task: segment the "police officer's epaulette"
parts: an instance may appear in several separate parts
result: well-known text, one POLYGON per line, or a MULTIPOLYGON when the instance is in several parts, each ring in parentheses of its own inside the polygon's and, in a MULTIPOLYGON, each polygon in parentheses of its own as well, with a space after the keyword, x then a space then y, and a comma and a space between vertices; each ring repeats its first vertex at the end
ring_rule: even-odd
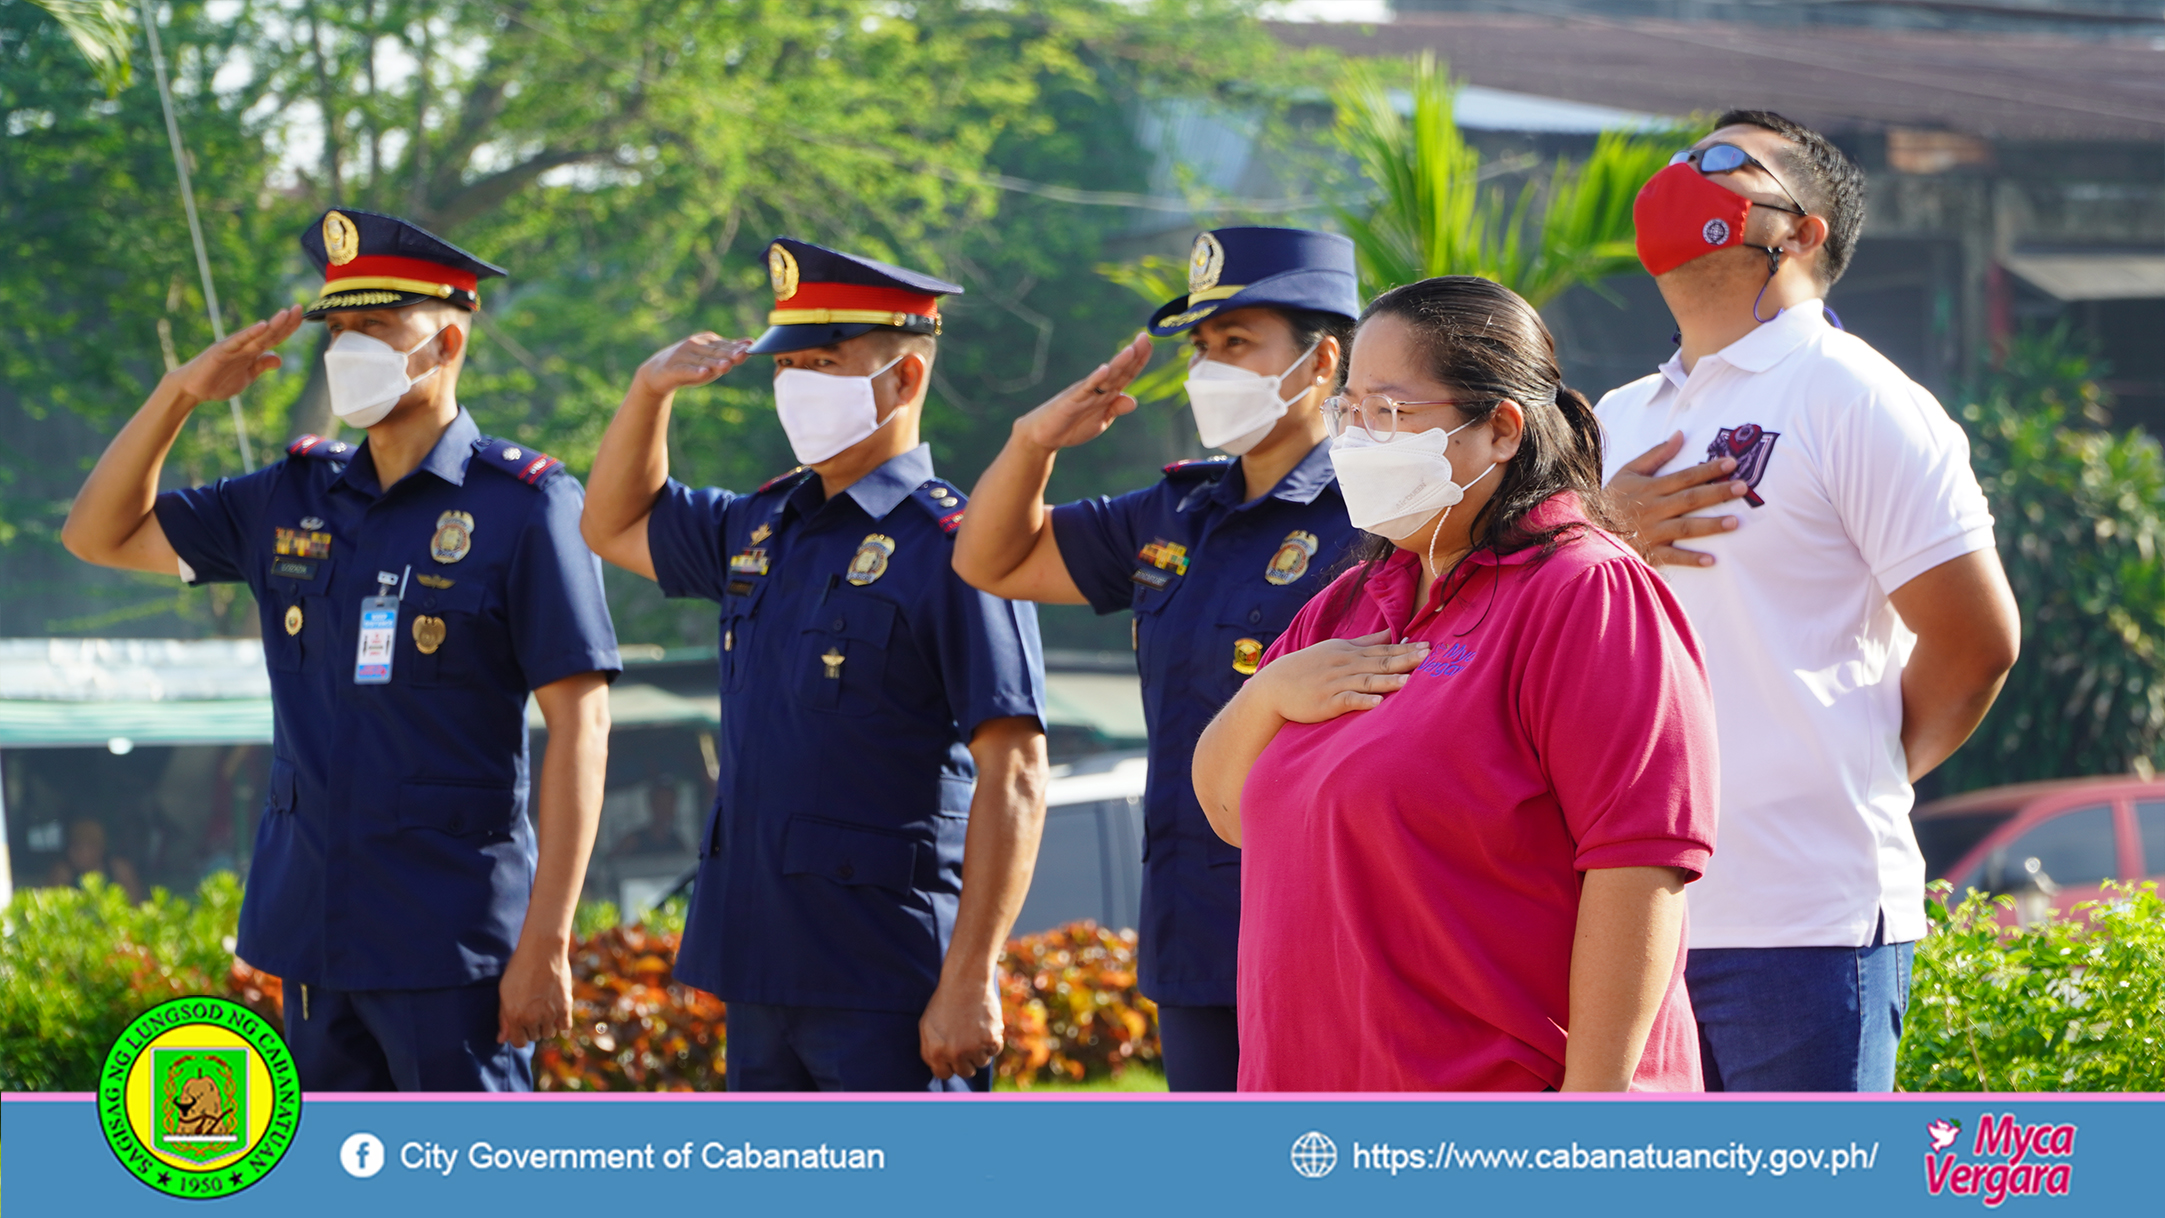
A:
POLYGON ((783 487, 813 472, 809 466, 799 465, 770 479, 755 489, 754 494, 761 494, 773 489, 783 487))
POLYGON ((483 436, 474 441, 477 461, 484 466, 509 475, 530 487, 538 487, 554 473, 562 468, 562 462, 545 454, 499 438, 483 436))
POLYGON ((354 446, 344 441, 332 440, 313 434, 303 434, 288 445, 286 452, 292 457, 308 457, 341 462, 350 461, 354 446))
POLYGON ((1164 466, 1162 472, 1169 479, 1176 481, 1189 481, 1214 476, 1226 468, 1234 458, 1225 454, 1212 457, 1180 460, 1164 466))
POLYGON ((929 513, 944 533, 952 537, 962 522, 966 506, 966 497, 957 489, 943 480, 935 478, 924 483, 911 494, 910 498, 929 513))

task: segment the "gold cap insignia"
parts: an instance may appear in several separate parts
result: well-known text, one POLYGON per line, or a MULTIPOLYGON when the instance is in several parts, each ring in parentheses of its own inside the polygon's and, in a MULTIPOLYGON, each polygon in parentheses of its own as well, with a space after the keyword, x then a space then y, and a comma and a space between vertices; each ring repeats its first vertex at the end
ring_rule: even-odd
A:
POLYGON ((799 284, 799 271, 798 264, 789 250, 777 243, 769 246, 768 263, 771 281, 777 303, 787 301, 795 295, 799 284))
POLYGON ((888 562, 897 547, 893 538, 874 533, 864 539, 849 566, 846 577, 849 583, 855 586, 864 586, 873 583, 886 573, 888 562))
POLYGON ((322 234, 328 259, 331 265, 344 265, 354 260, 359 254, 359 238, 357 228, 349 218, 334 210, 327 213, 322 222, 322 234))
POLYGON ((1206 291, 1217 286, 1223 270, 1225 254, 1222 245, 1211 232, 1198 234, 1191 251, 1188 285, 1190 294, 1206 291))
POLYGON ((421 614, 415 618, 412 631, 418 653, 431 656, 439 649, 445 639, 447 631, 446 623, 442 618, 421 614))
POLYGON ((458 511, 446 511, 440 515, 430 546, 431 557, 438 563, 446 564, 460 561, 470 553, 474 520, 470 514, 458 511))
POLYGON ((1237 672, 1245 676, 1252 676, 1259 668, 1264 649, 1260 641, 1252 638, 1242 638, 1235 641, 1231 666, 1237 672))

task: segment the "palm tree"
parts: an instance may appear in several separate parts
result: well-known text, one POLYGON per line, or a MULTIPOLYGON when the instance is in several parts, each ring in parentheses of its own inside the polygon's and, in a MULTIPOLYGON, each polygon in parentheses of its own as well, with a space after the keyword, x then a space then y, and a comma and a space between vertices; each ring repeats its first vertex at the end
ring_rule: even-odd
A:
POLYGON ((134 16, 129 6, 119 0, 30 0, 53 17, 77 46, 97 79, 111 96, 132 81, 131 58, 134 16))
POLYGON ((1390 74, 1374 62, 1349 63, 1334 94, 1337 142, 1380 194, 1366 214, 1339 207, 1337 217, 1356 245, 1364 286, 1373 291, 1442 274, 1474 274, 1497 280, 1539 307, 1576 284, 1589 284, 1636 267, 1631 206, 1638 190, 1690 136, 1682 130, 1602 133, 1584 163, 1559 158, 1545 177, 1536 174, 1511 199, 1502 185, 1483 185, 1484 179, 1520 166, 1484 163, 1480 151, 1465 141, 1453 117, 1456 86, 1432 55, 1424 53, 1416 68, 1410 115, 1402 114, 1390 89, 1390 74))

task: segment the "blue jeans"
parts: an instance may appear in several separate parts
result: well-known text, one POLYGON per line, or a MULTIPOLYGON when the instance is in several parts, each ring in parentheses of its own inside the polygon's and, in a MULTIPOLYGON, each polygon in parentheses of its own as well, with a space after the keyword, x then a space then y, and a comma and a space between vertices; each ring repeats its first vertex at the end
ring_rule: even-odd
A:
POLYGON ((1692 949, 1687 956, 1685 982, 1697 1021, 1707 1091, 1798 1092, 1884 1092, 1893 1090, 1897 1051, 1909 998, 1914 943, 1885 944, 1884 919, 1870 947, 1823 947, 1692 949))

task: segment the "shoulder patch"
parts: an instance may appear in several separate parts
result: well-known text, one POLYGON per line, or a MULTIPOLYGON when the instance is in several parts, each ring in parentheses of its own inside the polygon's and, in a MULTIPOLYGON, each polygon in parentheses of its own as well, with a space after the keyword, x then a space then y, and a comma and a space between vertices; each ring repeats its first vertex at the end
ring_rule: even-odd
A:
POLYGON ((1193 480, 1213 476, 1229 466, 1234 458, 1224 455, 1177 461, 1163 467, 1162 473, 1173 480, 1193 480))
POLYGON ((959 528, 964 516, 967 501, 962 492, 943 480, 935 478, 924 483, 911 494, 910 498, 931 515, 944 534, 951 537, 959 528))
POLYGON ((784 486, 800 476, 811 473, 810 467, 800 465, 770 479, 755 489, 754 494, 764 493, 772 489, 784 486))
POLYGON ((562 468, 562 462, 545 454, 499 438, 483 436, 473 442, 479 463, 514 477, 529 486, 538 487, 550 476, 562 468))
POLYGON ((332 440, 312 434, 304 434, 289 444, 286 451, 290 457, 310 457, 341 462, 349 460, 355 446, 344 441, 332 440))

